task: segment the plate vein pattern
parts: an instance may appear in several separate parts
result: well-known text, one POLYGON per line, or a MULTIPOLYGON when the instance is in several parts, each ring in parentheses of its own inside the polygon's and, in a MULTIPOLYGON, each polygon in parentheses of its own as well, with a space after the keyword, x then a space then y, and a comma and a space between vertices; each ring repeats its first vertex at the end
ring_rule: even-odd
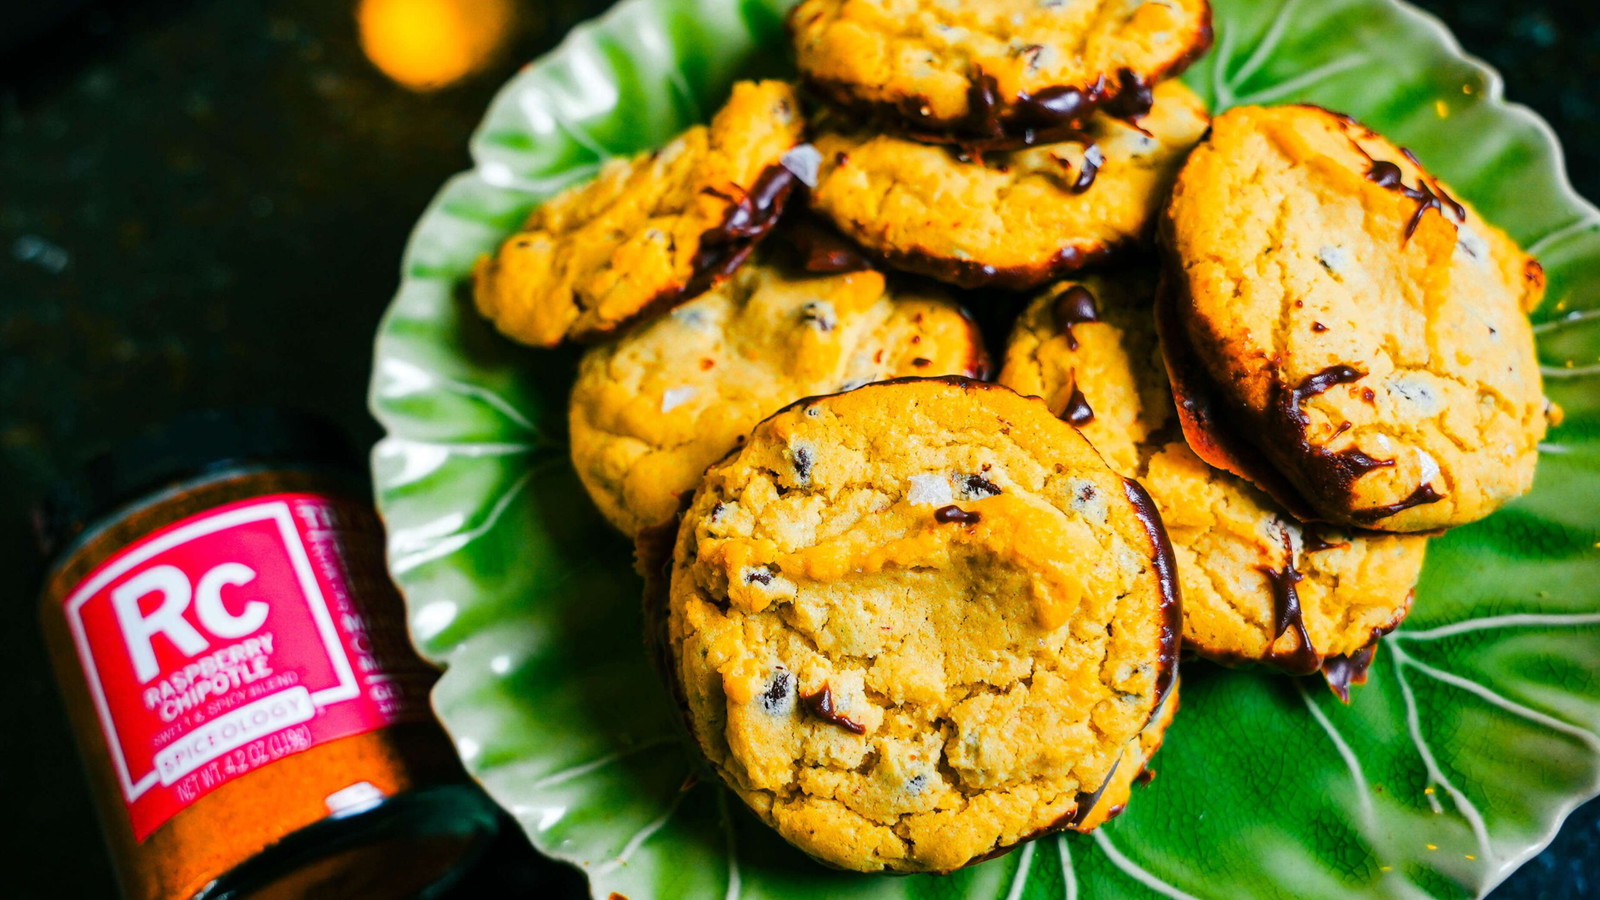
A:
POLYGON ((615 858, 604 863, 596 868, 596 874, 607 874, 626 864, 629 859, 647 840, 667 824, 682 806, 684 800, 691 791, 682 789, 661 816, 645 825, 631 837, 615 858))
POLYGON ((575 778, 590 774, 602 768, 648 750, 677 743, 676 736, 667 735, 647 740, 627 749, 612 752, 597 758, 545 776, 533 783, 533 788, 545 788, 555 786, 575 778))
POLYGON ((1268 104, 1295 97, 1311 86, 1328 80, 1339 74, 1361 67, 1371 61, 1367 54, 1353 53, 1330 61, 1310 70, 1295 78, 1249 94, 1238 96, 1235 102, 1239 105, 1255 105, 1268 104))
POLYGON ((388 379, 389 387, 385 388, 387 398, 395 398, 414 393, 422 393, 433 387, 466 399, 484 403, 513 423, 519 431, 542 441, 544 437, 541 430, 524 411, 496 392, 486 387, 428 371, 413 363, 392 357, 380 361, 379 372, 388 379))
POLYGON ((1285 0, 1273 16, 1269 28, 1253 50, 1251 54, 1233 73, 1228 79, 1230 91, 1245 84, 1270 57, 1280 44, 1296 8, 1300 5, 1300 0, 1285 0))
MULTIPOLYGON (((630 721, 627 704, 654 702, 630 685, 649 674, 629 619, 638 583, 594 516, 564 461, 564 383, 554 359, 501 342, 460 298, 472 265, 545 196, 592 174, 606 157, 642 150, 716 106, 729 78, 756 65, 770 71, 788 0, 625 0, 508 83, 471 142, 476 171, 448 181, 408 244, 402 289, 380 329, 372 398, 391 456, 373 455, 380 505, 390 522, 393 569, 411 607, 414 636, 452 666, 435 697, 441 718, 461 746, 481 749, 467 764, 525 823, 537 848, 591 867, 601 897, 614 885, 629 895, 815 899, 999 900, 1053 894, 1053 865, 1029 842, 1011 857, 947 878, 852 878, 818 868, 765 832, 735 834, 753 821, 721 787, 680 791, 682 760, 653 714, 630 721), (526 663, 492 671, 451 649, 503 619, 538 622, 522 643, 497 642, 526 663), (430 644, 423 633, 455 616, 457 624, 430 644)), ((1349 710, 1254 673, 1206 672, 1246 695, 1215 691, 1205 712, 1276 714, 1285 756, 1315 751, 1318 800, 1334 818, 1230 861, 1226 878, 1195 842, 1171 839, 1196 809, 1173 798, 1195 799, 1196 763, 1229 756, 1201 726, 1175 728, 1164 777, 1109 830, 1080 840, 1076 861, 1066 838, 1057 837, 1065 900, 1110 900, 1141 889, 1185 900, 1480 895, 1543 845, 1580 796, 1547 789, 1506 818, 1506 789, 1449 723, 1467 705, 1504 727, 1572 746, 1568 771, 1590 778, 1597 735, 1562 719, 1587 720, 1593 697, 1584 670, 1525 682, 1524 659, 1576 627, 1600 625, 1599 579, 1583 540, 1563 549, 1569 569, 1535 568, 1549 520, 1586 535, 1579 513, 1548 498, 1600 493, 1590 452, 1599 404, 1582 400, 1599 346, 1600 213, 1570 192, 1555 137, 1531 111, 1503 101, 1499 76, 1464 53, 1438 21, 1395 0, 1217 0, 1217 47, 1190 77, 1220 108, 1263 99, 1316 100, 1370 119, 1449 171, 1451 184, 1545 257, 1552 285, 1538 331, 1554 397, 1568 410, 1568 423, 1551 434, 1542 489, 1500 526, 1458 542, 1456 560, 1482 547, 1495 589, 1467 589, 1484 607, 1451 600, 1472 576, 1445 566, 1427 576, 1417 595, 1428 629, 1393 633, 1378 663, 1391 671, 1349 710), (1457 860, 1494 840, 1501 855, 1484 870, 1442 867, 1418 856, 1417 881, 1377 875, 1372 852, 1408 853, 1379 841, 1418 825, 1457 860), (1444 639, 1494 629, 1531 632, 1499 668, 1468 667, 1444 639), (1450 795, 1457 808, 1435 827, 1421 798, 1424 778, 1450 795), (1355 779, 1406 791, 1344 797, 1345 769, 1355 779), (1560 614, 1535 594, 1560 584, 1560 614), (1435 98, 1449 101, 1451 120, 1432 118, 1435 98)), ((1220 774, 1220 797, 1244 784, 1220 774)), ((1279 824, 1270 805, 1259 818, 1267 830, 1279 824)), ((1210 822, 1229 823, 1227 803, 1210 822)), ((1510 765, 1537 761, 1511 752, 1510 765)))
POLYGON ((397 528, 392 539, 395 545, 402 547, 402 551, 392 555, 389 564, 395 575, 400 576, 419 566, 439 559, 461 550, 493 529, 512 502, 525 490, 537 469, 531 469, 516 480, 495 502, 482 522, 470 528, 435 537, 419 538, 411 531, 397 528), (407 539, 415 540, 418 545, 416 549, 405 552, 407 539))
POLYGON ((1062 834, 1055 838, 1063 879, 1063 900, 1078 900, 1078 883, 1072 860, 1070 849, 1066 835, 1062 834))
POLYGON ((1004 900, 1021 900, 1023 893, 1027 886, 1027 880, 1032 868, 1033 859, 1036 848, 1036 841, 1029 841, 1024 845, 1019 853, 1017 868, 1013 875, 1011 883, 1004 900))
POLYGON ((1296 680, 1295 688, 1313 717, 1326 733, 1348 768, 1359 799, 1363 826, 1370 837, 1376 828, 1375 815, 1369 786, 1359 759, 1328 717, 1317 705, 1300 680, 1296 680))
POLYGON ((1600 319, 1600 310, 1582 310, 1572 312, 1562 317, 1535 324, 1533 328, 1536 335, 1540 335, 1560 330, 1570 326, 1582 324, 1600 319))
POLYGON ((1563 627, 1583 625, 1600 625, 1600 613, 1555 615, 1547 614, 1516 614, 1469 619, 1429 629, 1413 631, 1402 629, 1390 635, 1388 639, 1391 644, 1402 640, 1426 641, 1443 639, 1475 631, 1519 627, 1563 627))
POLYGON ((1117 867, 1134 879, 1157 893, 1175 900, 1199 900, 1201 899, 1163 880, 1131 860, 1113 845, 1105 830, 1101 828, 1094 831, 1092 835, 1096 844, 1117 867))
MULTIPOLYGON (((1593 732, 1576 725, 1535 710, 1511 700, 1474 681, 1417 660, 1396 646, 1391 645, 1391 650, 1395 653, 1398 664, 1418 671, 1441 682, 1466 691, 1501 709, 1534 723, 1580 740, 1592 750, 1600 754, 1600 737, 1593 732)), ((1596 783, 1593 788, 1600 789, 1600 783, 1596 783)))
MULTIPOLYGON (((1449 794, 1457 810, 1469 823, 1478 844, 1480 858, 1493 862, 1494 856, 1482 814, 1444 774, 1431 748, 1421 733, 1421 723, 1414 691, 1406 677, 1404 660, 1409 658, 1390 640, 1389 648, 1395 660, 1394 672, 1405 703, 1407 728, 1414 746, 1424 764, 1430 785, 1437 784, 1449 794)), ((1437 815, 1443 811, 1435 793, 1427 792, 1428 803, 1437 815)))
POLYGON ((1544 365, 1540 366, 1541 372, 1546 379, 1588 378, 1600 374, 1600 364, 1591 364, 1583 366, 1567 366, 1563 367, 1544 365))
POLYGON ((1232 56, 1232 50, 1234 43, 1232 28, 1223 28, 1212 52, 1213 57, 1209 69, 1209 76, 1214 97, 1214 109, 1227 109, 1236 104, 1227 80, 1226 63, 1232 56))
POLYGON ((1527 252, 1537 258, 1557 243, 1600 225, 1600 214, 1591 208, 1586 210, 1575 220, 1559 227, 1537 239, 1528 245, 1527 252))

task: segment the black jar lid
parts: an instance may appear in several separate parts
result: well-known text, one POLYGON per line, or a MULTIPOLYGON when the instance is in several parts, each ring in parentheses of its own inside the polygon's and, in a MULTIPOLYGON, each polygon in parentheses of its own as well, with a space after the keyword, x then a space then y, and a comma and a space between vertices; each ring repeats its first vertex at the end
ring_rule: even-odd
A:
POLYGON ((365 469, 342 430, 328 420, 307 412, 275 407, 195 410, 145 430, 92 459, 75 474, 55 484, 34 512, 34 529, 41 554, 49 560, 99 518, 144 496, 174 483, 245 464, 282 463, 340 469, 358 475, 365 469))

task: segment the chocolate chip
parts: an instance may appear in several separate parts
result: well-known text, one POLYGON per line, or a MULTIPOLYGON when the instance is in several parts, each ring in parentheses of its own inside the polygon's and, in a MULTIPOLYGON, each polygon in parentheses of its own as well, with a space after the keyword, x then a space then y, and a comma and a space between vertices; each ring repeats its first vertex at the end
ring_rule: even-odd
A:
POLYGON ((752 568, 747 570, 744 579, 746 584, 754 584, 758 583, 764 586, 770 586, 774 577, 770 570, 763 568, 752 568))
POLYGON ((974 499, 1002 494, 1002 491, 997 485, 979 475, 970 474, 957 476, 962 490, 967 497, 974 499))
POLYGON ((830 308, 828 304, 820 302, 810 302, 801 307, 799 315, 801 321, 811 325, 821 332, 831 332, 835 326, 835 321, 830 308))
POLYGON ((808 448, 802 445, 792 448, 792 456, 793 464, 797 478, 803 482, 809 480, 813 463, 811 454, 808 448))
POLYGON ((780 670, 775 675, 764 692, 759 695, 759 702, 762 709, 766 712, 774 715, 785 714, 792 708, 791 693, 794 681, 794 676, 788 672, 780 670))

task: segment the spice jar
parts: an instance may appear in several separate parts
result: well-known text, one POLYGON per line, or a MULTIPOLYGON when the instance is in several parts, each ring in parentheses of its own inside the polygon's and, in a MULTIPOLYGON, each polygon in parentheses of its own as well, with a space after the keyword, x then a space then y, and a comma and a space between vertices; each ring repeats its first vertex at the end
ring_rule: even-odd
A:
POLYGON ((469 781, 427 702, 437 672, 417 657, 408 640, 402 604, 384 568, 381 525, 365 500, 365 473, 332 428, 318 420, 277 410, 194 413, 94 461, 79 478, 61 486, 35 517, 42 545, 51 559, 40 608, 43 631, 92 786, 124 895, 129 900, 436 896, 482 854, 501 821, 493 804, 469 781))

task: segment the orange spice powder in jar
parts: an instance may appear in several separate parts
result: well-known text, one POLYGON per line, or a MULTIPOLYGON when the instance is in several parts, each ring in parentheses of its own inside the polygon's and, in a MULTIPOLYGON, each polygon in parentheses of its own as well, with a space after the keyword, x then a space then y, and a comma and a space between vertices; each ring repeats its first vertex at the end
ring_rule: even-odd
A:
POLYGON ((384 568, 381 525, 367 502, 364 472, 334 430, 319 420, 276 410, 191 414, 94 461, 79 478, 60 487, 36 517, 41 544, 52 558, 40 607, 43 630, 126 900, 273 900, 308 897, 389 899, 442 891, 479 857, 498 829, 497 809, 469 780, 427 702, 437 672, 415 655, 406 632, 403 605, 384 568))

